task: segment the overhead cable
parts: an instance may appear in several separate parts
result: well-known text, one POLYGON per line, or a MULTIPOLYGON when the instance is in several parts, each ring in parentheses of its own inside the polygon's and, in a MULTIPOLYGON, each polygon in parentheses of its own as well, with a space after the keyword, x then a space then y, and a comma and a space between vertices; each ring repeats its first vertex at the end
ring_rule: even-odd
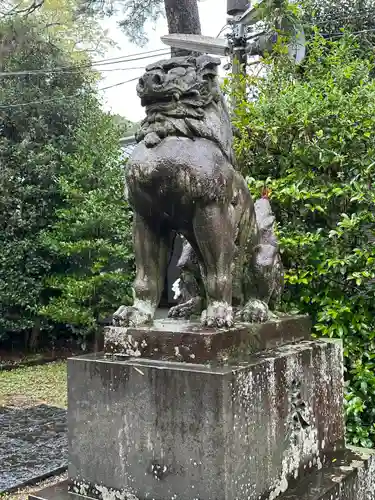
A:
MULTIPOLYGON (((56 101, 73 99, 82 96, 81 92, 76 94, 68 96, 54 97, 48 99, 44 99, 32 101, 21 103, 8 104, 4 105, 0 105, 0 110, 5 109, 9 109, 27 106, 31 105, 42 104, 56 101)), ((97 90, 102 91, 138 80, 139 76, 138 77, 104 87, 97 90)))
MULTIPOLYGON (((78 71, 83 68, 91 68, 93 65, 93 63, 87 63, 85 64, 78 64, 67 66, 62 66, 49 69, 36 69, 13 71, 6 71, 0 72, 0 77, 9 76, 33 74, 38 74, 74 72, 78 71)), ((114 62, 110 60, 105 60, 99 64, 100 66, 118 64, 120 63, 131 62, 162 56, 167 55, 171 55, 169 50, 161 53, 128 59, 123 58, 114 62)), ((98 68, 94 68, 97 72, 105 71, 105 70, 98 68)))
MULTIPOLYGON (((24 71, 22 70, 18 71, 0 72, 0 77, 17 76, 37 75, 52 74, 73 74, 81 70, 79 67, 74 70, 61 70, 57 71, 49 70, 34 70, 24 71)), ((141 65, 136 67, 113 68, 95 69, 96 72, 107 72, 120 71, 141 70, 145 69, 141 65)))

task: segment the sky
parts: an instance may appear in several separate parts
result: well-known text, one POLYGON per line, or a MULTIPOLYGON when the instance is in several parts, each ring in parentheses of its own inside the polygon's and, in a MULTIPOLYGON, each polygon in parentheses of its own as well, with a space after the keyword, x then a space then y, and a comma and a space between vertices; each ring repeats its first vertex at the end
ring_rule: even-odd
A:
MULTIPOLYGON (((141 52, 164 48, 168 51, 168 47, 161 42, 160 37, 168 33, 167 26, 165 19, 159 19, 157 27, 147 26, 147 30, 149 37, 149 43, 144 47, 140 47, 129 42, 126 37, 117 26, 118 19, 114 18, 103 21, 103 27, 108 30, 108 34, 117 44, 117 48, 112 48, 105 53, 104 58, 122 57, 141 52)), ((132 121, 138 121, 144 117, 144 112, 136 92, 137 80, 103 91, 103 96, 106 110, 122 115, 132 121)), ((202 34, 216 37, 226 23, 226 0, 200 0, 199 7, 202 30, 202 34)), ((160 55, 155 58, 112 65, 105 68, 117 68, 136 67, 141 69, 114 71, 103 73, 103 78, 100 83, 100 88, 105 87, 141 76, 145 66, 160 59, 160 55)))

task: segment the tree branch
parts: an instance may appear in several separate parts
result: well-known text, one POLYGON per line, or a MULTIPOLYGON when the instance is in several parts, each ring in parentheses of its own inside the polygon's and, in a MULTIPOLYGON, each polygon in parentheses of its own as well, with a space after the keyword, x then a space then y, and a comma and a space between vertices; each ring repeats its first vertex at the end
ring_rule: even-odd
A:
POLYGON ((6 12, 3 12, 3 15, 11 16, 16 15, 23 15, 27 16, 31 14, 43 6, 45 0, 32 0, 32 2, 28 6, 21 8, 23 6, 23 2, 20 2, 12 8, 6 12))

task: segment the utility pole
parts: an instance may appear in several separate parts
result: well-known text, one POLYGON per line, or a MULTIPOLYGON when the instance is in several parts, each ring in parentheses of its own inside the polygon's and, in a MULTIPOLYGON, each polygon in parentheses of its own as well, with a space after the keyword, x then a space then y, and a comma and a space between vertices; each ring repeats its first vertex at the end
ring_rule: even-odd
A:
MULTIPOLYGON (((197 0, 164 0, 164 3, 169 33, 188 34, 192 34, 201 35, 201 27, 197 0)), ((193 51, 171 47, 171 56, 181 56, 190 55, 193 51)))
MULTIPOLYGON (((247 61, 245 31, 245 26, 240 24, 234 26, 234 43, 232 55, 232 70, 233 74, 241 74, 246 75, 246 65, 247 61)), ((227 15, 234 17, 243 14, 250 6, 250 2, 247 0, 227 0, 227 15)))
MULTIPOLYGON (((271 33, 257 30, 255 25, 264 20, 265 12, 264 8, 269 5, 270 0, 227 0, 228 23, 232 28, 231 33, 224 38, 216 38, 194 34, 187 34, 171 33, 161 38, 164 43, 175 49, 186 50, 192 52, 207 53, 222 56, 230 56, 233 64, 233 73, 244 73, 248 56, 261 56, 266 52, 271 51, 278 38, 278 30, 288 34, 290 38, 288 45, 288 55, 294 63, 299 64, 305 56, 306 42, 303 27, 298 20, 293 21, 289 16, 278 20, 276 32, 271 33), (255 27, 253 34, 248 33, 251 26, 255 27)), ((192 0, 177 0, 186 2, 192 0)))
MULTIPOLYGON (((232 37, 231 36, 232 49, 231 56, 232 72, 235 77, 246 76, 247 57, 246 48, 247 44, 246 37, 246 28, 244 24, 233 24, 232 37)), ((249 0, 227 0, 227 15, 234 17, 242 15, 250 6, 249 0)), ((235 78, 234 82, 236 87, 235 97, 231 99, 231 103, 230 110, 232 114, 246 94, 246 82, 245 78, 241 79, 235 78)))
POLYGON ((246 52, 245 25, 239 24, 234 27, 235 33, 235 37, 233 45, 233 51, 231 55, 232 69, 233 74, 246 76, 247 53, 246 52))

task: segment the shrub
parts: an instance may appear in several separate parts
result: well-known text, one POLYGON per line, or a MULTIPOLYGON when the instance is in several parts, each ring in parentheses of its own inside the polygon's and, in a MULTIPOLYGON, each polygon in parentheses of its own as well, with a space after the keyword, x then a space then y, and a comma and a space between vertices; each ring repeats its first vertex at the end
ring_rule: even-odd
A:
POLYGON ((62 171, 58 179, 57 184, 64 202, 55 212, 56 222, 44 231, 42 240, 48 250, 54 257, 54 264, 49 275, 45 277, 44 282, 49 291, 50 300, 41 310, 43 315, 58 323, 68 324, 83 334, 95 331, 100 323, 107 317, 122 303, 128 303, 131 295, 131 284, 133 277, 133 258, 130 219, 131 215, 124 198, 124 167, 119 160, 118 131, 110 116, 104 115, 93 102, 84 122, 77 132, 77 142, 75 151, 63 156, 61 163, 62 171))
POLYGON ((371 53, 365 54, 353 36, 346 35, 334 41, 328 41, 317 34, 309 42, 308 56, 301 67, 293 66, 281 56, 266 60, 266 76, 249 79, 249 84, 257 98, 251 101, 242 100, 238 105, 234 122, 239 134, 236 143, 236 151, 244 174, 248 176, 250 189, 257 197, 264 184, 271 190, 272 203, 278 222, 278 229, 286 272, 287 288, 283 308, 310 314, 314 322, 314 332, 320 336, 343 338, 345 347, 346 407, 348 438, 353 443, 369 447, 375 445, 375 321, 374 317, 375 267, 374 225, 375 219, 373 182, 375 178, 375 84, 372 75, 374 61, 371 53))
POLYGON ((0 97, 0 327, 0 340, 20 338, 31 333, 30 345, 35 346, 41 332, 54 327, 57 323, 85 331, 91 331, 96 321, 127 298, 128 284, 132 271, 128 225, 128 209, 122 198, 122 167, 119 162, 119 135, 112 119, 103 112, 94 87, 96 75, 87 64, 78 64, 74 53, 53 40, 38 23, 30 18, 7 17, 0 20, 1 71, 25 73, 3 76, 0 97), (56 71, 56 67, 66 67, 67 71, 56 71))

